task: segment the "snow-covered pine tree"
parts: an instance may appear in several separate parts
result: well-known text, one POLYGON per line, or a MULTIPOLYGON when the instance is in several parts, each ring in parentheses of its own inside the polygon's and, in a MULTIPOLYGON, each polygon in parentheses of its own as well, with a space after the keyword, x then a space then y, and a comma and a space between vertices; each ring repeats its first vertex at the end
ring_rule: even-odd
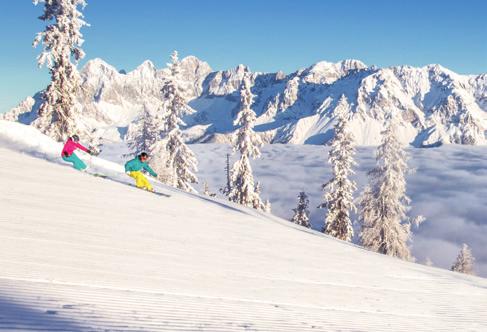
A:
POLYGON ((261 186, 260 182, 256 182, 255 188, 254 193, 255 191, 254 199, 253 208, 259 210, 269 213, 271 212, 271 204, 269 200, 267 199, 264 201, 260 198, 261 194, 261 186))
POLYGON ((164 136, 164 121, 159 111, 152 110, 148 105, 145 105, 141 115, 134 123, 130 124, 126 137, 131 152, 124 157, 132 157, 142 152, 147 152, 150 156, 149 163, 158 175, 158 179, 165 184, 172 185, 173 181, 172 172, 167 166, 168 154, 166 150, 166 146, 163 140, 164 136))
POLYGON ((300 192, 298 196, 298 202, 297 207, 293 210, 294 214, 291 220, 294 223, 305 227, 310 228, 311 226, 309 219, 310 212, 308 208, 309 204, 309 200, 308 197, 305 192, 300 192))
POLYGON ((212 193, 209 188, 209 186, 207 181, 204 182, 204 187, 203 194, 207 196, 214 197, 216 197, 216 193, 212 193))
POLYGON ((207 182, 205 180, 204 185, 204 189, 203 194, 207 196, 210 196, 209 187, 207 182))
POLYGON ((142 152, 147 152, 151 154, 154 152, 154 145, 163 138, 163 125, 162 118, 157 113, 151 112, 148 106, 144 104, 144 109, 139 119, 134 124, 130 126, 128 135, 129 139, 128 145, 135 155, 142 152))
POLYGON ((263 210, 263 203, 260 197, 261 191, 261 185, 259 181, 258 180, 255 184, 254 189, 255 196, 254 194, 253 208, 259 210, 263 210))
POLYGON ((469 247, 467 244, 463 244, 462 248, 454 264, 452 265, 451 270, 457 272, 459 272, 467 274, 474 275, 474 260, 475 260, 469 247))
POLYGON ((226 183, 225 187, 221 188, 220 187, 220 192, 227 197, 231 190, 231 180, 230 171, 231 173, 230 164, 230 154, 227 153, 226 156, 226 164, 225 169, 226 179, 226 183))
POLYGON ((87 139, 90 134, 80 126, 76 119, 75 102, 76 95, 79 88, 79 74, 76 67, 78 61, 85 55, 81 47, 84 41, 80 31, 82 27, 88 25, 83 19, 82 13, 77 9, 80 5, 83 9, 86 4, 86 0, 33 0, 34 5, 44 3, 44 13, 38 18, 48 23, 44 31, 38 33, 33 43, 34 48, 41 43, 44 47, 37 59, 39 66, 47 65, 51 78, 51 82, 43 93, 42 102, 38 112, 39 116, 33 124, 43 132, 56 140, 62 140, 75 133, 87 139))
POLYGON ((262 200, 255 190, 254 179, 250 162, 250 158, 256 158, 260 157, 260 152, 259 148, 263 145, 261 138, 254 132, 253 127, 256 120, 256 115, 251 108, 253 98, 249 74, 247 71, 243 78, 240 90, 240 96, 241 102, 240 109, 237 115, 236 124, 240 127, 233 136, 233 150, 240 152, 240 159, 235 162, 232 168, 231 175, 231 190, 228 196, 229 200, 249 207, 253 207, 262 210, 262 200))
POLYGON ((334 126, 334 138, 331 140, 328 161, 332 167, 332 178, 322 186, 325 191, 324 202, 318 207, 327 209, 327 214, 322 232, 345 241, 351 241, 353 237, 353 232, 352 223, 350 219, 350 212, 356 210, 353 200, 353 194, 356 189, 356 183, 348 178, 354 173, 352 168, 355 164, 354 158, 355 152, 354 138, 348 128, 350 108, 345 96, 343 94, 334 112, 336 122, 334 126))
POLYGON ((158 180, 166 184, 166 185, 173 186, 174 180, 174 173, 173 169, 168 166, 168 161, 169 155, 166 149, 166 139, 156 141, 149 149, 148 152, 150 157, 149 164, 154 171, 158 174, 158 180))
POLYGON ((363 246, 373 251, 407 260, 412 260, 408 242, 411 237, 411 224, 419 224, 423 219, 419 217, 412 220, 406 216, 409 209, 410 200, 406 194, 406 183, 405 176, 408 169, 406 152, 401 145, 397 137, 398 126, 396 117, 392 115, 386 128, 383 132, 382 142, 376 152, 376 167, 369 172, 369 183, 361 197, 360 208, 360 219, 362 226, 360 239, 363 246))
POLYGON ((267 213, 271 213, 272 212, 272 208, 271 203, 269 199, 266 199, 263 204, 263 208, 262 206, 263 211, 267 213))
POLYGON ((182 118, 183 115, 192 112, 191 108, 187 104, 179 86, 180 72, 180 64, 177 51, 174 51, 171 57, 171 63, 169 64, 170 74, 164 81, 161 91, 163 99, 162 106, 162 112, 165 123, 165 139, 162 141, 168 154, 167 159, 167 166, 172 172, 172 186, 188 192, 197 192, 191 185, 198 182, 196 174, 197 170, 197 160, 195 155, 184 142, 180 128, 180 125, 184 125, 182 118))

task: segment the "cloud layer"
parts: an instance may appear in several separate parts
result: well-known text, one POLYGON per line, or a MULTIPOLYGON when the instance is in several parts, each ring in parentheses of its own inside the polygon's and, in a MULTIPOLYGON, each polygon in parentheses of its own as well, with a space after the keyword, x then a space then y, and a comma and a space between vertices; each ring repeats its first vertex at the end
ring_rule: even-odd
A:
MULTIPOLYGON (((443 268, 450 268, 463 243, 467 243, 471 248, 476 259, 476 273, 487 278, 487 253, 484 249, 487 237, 487 147, 444 146, 440 148, 430 149, 410 149, 410 165, 416 171, 408 176, 408 194, 412 200, 411 216, 420 214, 426 217, 426 221, 415 231, 412 246, 413 254, 420 263, 430 259, 434 265, 443 268)), ((321 230, 326 211, 317 209, 322 197, 321 186, 330 176, 330 168, 327 162, 328 148, 321 146, 299 145, 272 145, 264 147, 262 158, 253 162, 255 178, 262 183, 262 197, 271 199, 273 213, 286 219, 290 219, 292 215, 291 209, 296 206, 298 193, 303 190, 307 192, 310 199, 311 221, 314 229, 321 230)), ((232 152, 226 145, 192 145, 200 162, 200 183, 207 181, 212 191, 216 192, 225 182, 224 166, 226 153, 232 152)), ((358 185, 357 197, 367 181, 366 173, 375 165, 375 149, 371 147, 362 147, 357 150, 357 166, 354 178, 358 185)), ((360 226, 355 225, 357 233, 360 226)))

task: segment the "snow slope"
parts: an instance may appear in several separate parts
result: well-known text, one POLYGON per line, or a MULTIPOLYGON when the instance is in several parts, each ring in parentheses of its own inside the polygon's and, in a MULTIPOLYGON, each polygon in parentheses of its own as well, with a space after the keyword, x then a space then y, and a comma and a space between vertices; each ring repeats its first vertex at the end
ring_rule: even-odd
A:
POLYGON ((5 135, 6 124, 0 131, 0 180, 0 330, 95 331, 410 331, 485 331, 487 327, 487 280, 405 262, 370 252, 312 231, 296 227, 284 220, 209 198, 186 194, 157 185, 158 190, 172 193, 172 198, 164 198, 138 190, 123 183, 123 175, 111 162, 93 161, 114 180, 97 178, 42 159, 50 154, 47 141, 38 145, 42 158, 30 157, 28 132, 19 132, 26 139, 13 142, 13 131, 5 135))
MULTIPOLYGON (((345 95, 351 104, 352 128, 359 145, 378 145, 384 117, 391 111, 399 111, 402 116, 400 131, 402 141, 418 147, 427 147, 450 143, 472 145, 485 145, 487 126, 487 75, 459 75, 439 65, 431 65, 419 68, 401 66, 385 68, 369 67, 357 60, 347 60, 336 63, 321 62, 286 75, 282 73, 252 73, 252 91, 255 96, 253 107, 258 117, 257 130, 268 143, 321 144, 332 138, 333 112, 341 95, 345 95)), ((81 124, 103 138, 106 143, 130 139, 130 127, 140 116, 145 107, 156 111, 160 106, 161 100, 160 90, 163 78, 167 75, 167 68, 157 69, 151 61, 146 61, 131 72, 119 71, 99 58, 88 62, 81 71, 82 82, 77 107, 81 124)), ((235 129, 232 122, 239 103, 238 88, 245 72, 251 71, 246 66, 240 65, 233 69, 222 71, 213 71, 207 63, 192 56, 182 59, 182 76, 180 82, 188 99, 195 112, 186 119, 185 135, 190 142, 225 142, 235 129)), ((15 108, 0 117, 9 120, 29 124, 37 117, 36 112, 40 104, 40 93, 26 99, 15 108)))

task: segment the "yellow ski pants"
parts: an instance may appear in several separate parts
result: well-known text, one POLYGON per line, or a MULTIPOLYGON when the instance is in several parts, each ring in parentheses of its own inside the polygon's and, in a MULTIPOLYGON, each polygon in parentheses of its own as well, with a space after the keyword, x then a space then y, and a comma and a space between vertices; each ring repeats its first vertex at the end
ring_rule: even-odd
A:
POLYGON ((135 179, 136 183, 136 187, 143 189, 150 190, 148 191, 153 191, 153 187, 152 186, 148 180, 141 171, 133 171, 129 173, 129 176, 135 179))

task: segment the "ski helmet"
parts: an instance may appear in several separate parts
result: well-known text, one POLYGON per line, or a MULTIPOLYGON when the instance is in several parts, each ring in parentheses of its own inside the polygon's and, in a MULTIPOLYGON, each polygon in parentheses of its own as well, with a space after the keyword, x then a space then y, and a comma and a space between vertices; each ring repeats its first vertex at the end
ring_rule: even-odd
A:
POLYGON ((72 135, 71 137, 73 141, 78 142, 79 140, 79 136, 77 135, 72 135))

